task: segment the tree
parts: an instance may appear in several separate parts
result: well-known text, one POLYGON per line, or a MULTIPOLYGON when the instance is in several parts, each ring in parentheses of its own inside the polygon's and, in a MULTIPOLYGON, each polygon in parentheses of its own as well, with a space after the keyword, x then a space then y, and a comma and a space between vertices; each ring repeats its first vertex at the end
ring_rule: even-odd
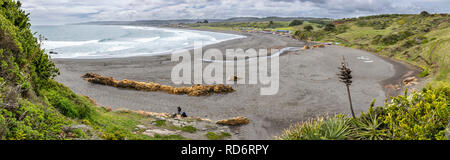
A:
POLYGON ((203 23, 209 23, 208 20, 204 20, 203 23))
POLYGON ((343 56, 343 61, 341 62, 341 66, 337 68, 341 71, 337 74, 341 82, 343 82, 346 86, 349 100, 350 104, 350 108, 353 118, 356 118, 355 114, 353 109, 351 97, 350 90, 349 88, 352 83, 352 77, 351 73, 352 71, 349 67, 348 69, 348 64, 346 62, 344 57, 343 56))
POLYGON ((325 26, 324 30, 327 31, 334 31, 335 29, 335 25, 330 23, 330 24, 325 25, 325 26))
POLYGON ((309 25, 308 25, 303 28, 307 31, 308 31, 308 32, 313 30, 314 29, 313 26, 309 25))
POLYGON ((303 21, 299 20, 293 20, 289 25, 289 26, 293 26, 302 25, 303 23, 303 21))
POLYGON ((426 11, 422 11, 420 14, 420 15, 425 17, 431 15, 426 11))

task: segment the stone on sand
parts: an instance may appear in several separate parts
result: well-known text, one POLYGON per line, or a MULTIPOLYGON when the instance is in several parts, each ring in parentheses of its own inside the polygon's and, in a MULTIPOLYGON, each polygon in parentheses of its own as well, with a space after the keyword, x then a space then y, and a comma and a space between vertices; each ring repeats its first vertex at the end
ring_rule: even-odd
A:
POLYGON ((240 116, 240 117, 231 118, 231 119, 220 120, 216 122, 216 124, 225 125, 232 125, 230 126, 241 125, 247 124, 249 123, 249 119, 245 117, 240 116))

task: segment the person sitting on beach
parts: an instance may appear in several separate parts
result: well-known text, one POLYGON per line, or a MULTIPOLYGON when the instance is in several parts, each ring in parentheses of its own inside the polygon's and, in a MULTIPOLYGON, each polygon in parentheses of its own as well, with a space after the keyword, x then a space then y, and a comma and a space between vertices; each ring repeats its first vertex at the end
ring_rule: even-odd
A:
POLYGON ((181 114, 182 109, 181 109, 180 105, 179 107, 177 107, 178 114, 181 114))

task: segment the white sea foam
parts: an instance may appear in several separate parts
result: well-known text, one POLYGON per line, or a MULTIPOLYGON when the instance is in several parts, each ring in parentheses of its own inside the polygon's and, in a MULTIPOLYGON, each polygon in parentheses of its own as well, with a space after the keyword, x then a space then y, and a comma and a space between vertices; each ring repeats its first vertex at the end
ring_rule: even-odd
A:
POLYGON ((44 41, 43 46, 47 51, 53 51, 59 53, 50 55, 54 58, 95 59, 102 58, 117 58, 135 56, 152 55, 169 54, 173 51, 183 49, 194 49, 193 45, 195 41, 202 41, 204 45, 208 45, 234 39, 246 37, 244 36, 212 32, 163 28, 132 26, 97 26, 93 25, 83 26, 75 26, 67 25, 58 27, 46 28, 46 26, 37 27, 37 31, 50 39, 50 41, 44 41))
POLYGON ((145 38, 139 38, 134 40, 134 41, 142 43, 146 43, 154 41, 158 39, 160 39, 160 38, 158 35, 157 37, 145 38))
POLYGON ((98 40, 90 40, 88 41, 46 41, 43 43, 43 47, 47 49, 53 49, 66 47, 73 46, 78 46, 93 43, 97 43, 100 41, 98 40))

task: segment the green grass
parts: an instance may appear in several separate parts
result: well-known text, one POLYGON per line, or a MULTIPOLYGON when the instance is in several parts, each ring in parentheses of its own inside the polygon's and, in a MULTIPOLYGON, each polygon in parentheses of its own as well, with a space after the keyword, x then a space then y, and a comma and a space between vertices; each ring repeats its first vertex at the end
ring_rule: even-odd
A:
POLYGON ((161 127, 166 126, 166 120, 158 120, 154 121, 154 122, 156 126, 161 127))
POLYGON ((226 138, 231 137, 231 134, 230 134, 226 132, 217 133, 211 132, 209 132, 205 134, 206 137, 211 140, 221 140, 226 138))
POLYGON ((182 127, 177 127, 173 128, 176 130, 180 130, 185 132, 194 133, 197 131, 197 128, 196 128, 192 126, 184 126, 182 127))

